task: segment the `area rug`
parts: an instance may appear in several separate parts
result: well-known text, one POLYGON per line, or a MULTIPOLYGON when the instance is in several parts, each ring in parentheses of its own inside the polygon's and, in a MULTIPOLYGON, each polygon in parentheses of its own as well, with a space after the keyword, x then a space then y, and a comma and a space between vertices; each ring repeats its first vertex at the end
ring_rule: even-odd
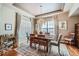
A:
MULTIPOLYGON (((20 47, 19 47, 16 49, 18 52, 23 54, 23 56, 59 56, 58 52, 58 48, 56 46, 52 46, 51 53, 50 54, 46 53, 43 51, 38 51, 38 49, 32 48, 31 49, 29 45, 21 44, 20 47)), ((61 44, 60 46, 61 50, 60 48, 61 52, 60 50, 62 56, 69 56, 69 53, 65 44, 61 44)))
MULTIPOLYGON (((69 52, 65 44, 60 44, 60 52, 62 56, 70 56, 69 52)), ((53 56, 59 56, 58 51, 58 47, 54 46, 52 46, 52 49, 50 54, 48 55, 53 56)))
POLYGON ((45 56, 47 54, 43 51, 38 51, 38 49, 33 48, 35 47, 31 48, 29 47, 31 46, 22 44, 21 43, 20 47, 19 47, 15 50, 19 52, 17 53, 20 53, 24 56, 45 56))

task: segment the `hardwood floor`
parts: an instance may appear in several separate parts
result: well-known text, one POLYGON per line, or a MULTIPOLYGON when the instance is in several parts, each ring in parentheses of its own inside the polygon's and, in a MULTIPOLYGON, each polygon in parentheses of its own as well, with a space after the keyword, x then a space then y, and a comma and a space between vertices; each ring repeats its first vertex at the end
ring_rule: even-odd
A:
POLYGON ((69 52, 71 56, 79 56, 79 49, 77 47, 70 45, 66 45, 69 52))
POLYGON ((21 56, 23 55, 19 53, 14 49, 10 49, 12 50, 5 51, 5 53, 1 56, 21 56))
MULTIPOLYGON (((69 52, 71 56, 79 56, 79 49, 74 46, 68 45, 66 45, 69 52)), ((19 53, 14 49, 10 50, 9 50, 6 52, 5 53, 3 56, 23 56, 22 52, 19 53)))

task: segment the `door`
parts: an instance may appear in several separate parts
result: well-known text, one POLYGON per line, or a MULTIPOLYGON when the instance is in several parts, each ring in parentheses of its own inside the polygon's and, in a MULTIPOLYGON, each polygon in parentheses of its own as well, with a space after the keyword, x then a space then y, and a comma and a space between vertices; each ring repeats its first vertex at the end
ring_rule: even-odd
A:
POLYGON ((19 46, 26 45, 29 43, 27 41, 30 39, 28 38, 31 32, 31 21, 27 18, 22 18, 21 21, 19 33, 19 46))

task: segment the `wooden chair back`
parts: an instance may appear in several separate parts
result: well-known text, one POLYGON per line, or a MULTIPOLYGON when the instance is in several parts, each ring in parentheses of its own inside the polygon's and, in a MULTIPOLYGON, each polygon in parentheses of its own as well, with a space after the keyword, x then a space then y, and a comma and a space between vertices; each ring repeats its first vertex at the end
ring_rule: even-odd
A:
POLYGON ((45 37, 45 35, 38 35, 38 37, 45 37))
POLYGON ((35 34, 30 34, 30 38, 32 36, 35 36, 35 34))

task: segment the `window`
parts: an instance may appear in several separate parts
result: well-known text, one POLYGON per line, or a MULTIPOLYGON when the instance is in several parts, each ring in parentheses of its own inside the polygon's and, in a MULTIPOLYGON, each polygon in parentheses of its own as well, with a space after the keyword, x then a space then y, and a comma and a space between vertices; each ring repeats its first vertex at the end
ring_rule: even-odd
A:
POLYGON ((49 33, 52 35, 56 34, 55 33, 55 29, 54 22, 53 20, 51 21, 46 21, 46 22, 42 24, 41 29, 42 32, 49 33))

